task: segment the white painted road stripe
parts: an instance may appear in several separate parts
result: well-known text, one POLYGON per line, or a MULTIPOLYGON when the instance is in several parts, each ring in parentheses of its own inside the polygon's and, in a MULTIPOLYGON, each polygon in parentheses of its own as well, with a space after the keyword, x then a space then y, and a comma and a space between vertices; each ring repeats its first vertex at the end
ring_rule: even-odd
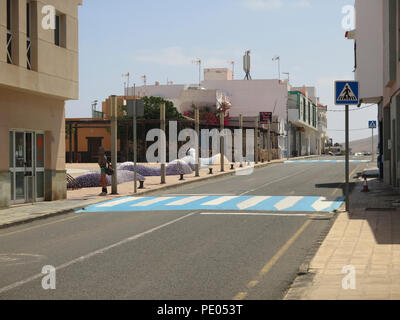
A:
POLYGON ((211 201, 207 202, 201 205, 203 206, 207 206, 220 205, 224 203, 237 198, 236 196, 225 196, 218 198, 211 201))
POLYGON ((334 201, 328 201, 325 197, 321 197, 320 199, 313 203, 312 208, 313 208, 317 211, 322 211, 328 208, 334 204, 336 202, 334 201))
POLYGON ((196 201, 200 200, 204 198, 206 198, 206 196, 192 196, 187 198, 181 199, 177 201, 167 204, 167 206, 182 206, 196 201))
POLYGON ((132 205, 132 207, 143 207, 152 205, 166 200, 172 199, 175 197, 162 197, 158 198, 152 199, 145 201, 132 205))
MULTIPOLYGON (((195 214, 195 212, 189 214, 164 224, 156 227, 144 232, 125 239, 111 245, 95 251, 70 261, 55 268, 57 272, 57 270, 65 269, 66 268, 77 263, 82 263, 82 262, 91 258, 95 256, 103 254, 108 251, 112 249, 136 240, 154 232, 164 228, 173 224, 189 217, 195 214)), ((39 273, 24 280, 16 282, 0 289, 0 294, 5 292, 22 286, 33 281, 43 278, 43 273, 39 273)))
POLYGON ((116 201, 108 202, 104 204, 96 206, 97 207, 99 208, 104 207, 113 207, 122 204, 130 202, 137 200, 143 199, 143 197, 131 197, 129 198, 121 199, 116 201))
POLYGON ((264 196, 266 197, 259 196, 255 196, 242 202, 237 205, 237 207, 241 210, 243 210, 257 205, 262 202, 271 198, 271 196, 264 196))
POLYGON ((248 216, 275 216, 294 217, 302 217, 309 216, 312 214, 289 214, 269 213, 247 213, 243 212, 229 213, 222 213, 224 212, 218 213, 214 213, 210 212, 208 213, 200 213, 200 215, 228 215, 243 216, 241 215, 248 216))
POLYGON ((275 204, 274 207, 279 210, 283 210, 288 209, 294 206, 300 201, 305 198, 303 197, 288 197, 284 199, 275 204))

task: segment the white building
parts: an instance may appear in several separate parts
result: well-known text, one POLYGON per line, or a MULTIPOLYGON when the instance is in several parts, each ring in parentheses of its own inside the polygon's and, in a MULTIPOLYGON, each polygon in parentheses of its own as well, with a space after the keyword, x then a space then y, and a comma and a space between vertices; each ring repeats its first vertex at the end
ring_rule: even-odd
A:
MULTIPOLYGON (((256 80, 233 80, 232 70, 222 68, 217 69, 204 69, 204 81, 201 82, 201 86, 156 85, 136 88, 137 92, 142 96, 158 96, 172 101, 177 109, 182 113, 191 109, 193 104, 200 107, 216 106, 218 97, 224 97, 232 106, 229 112, 231 117, 236 118, 242 115, 248 118, 251 117, 258 118, 261 112, 272 112, 274 117, 272 129, 277 135, 277 144, 283 158, 287 157, 287 146, 291 144, 290 140, 293 139, 293 144, 290 148, 290 155, 301 155, 320 154, 322 149, 321 144, 321 136, 326 134, 318 131, 318 119, 317 108, 319 100, 315 94, 315 88, 308 87, 304 96, 310 103, 310 117, 303 121, 298 118, 295 110, 299 110, 300 106, 291 104, 290 96, 294 95, 293 91, 302 93, 293 88, 287 83, 276 79, 256 80), (287 121, 293 123, 289 139, 287 134, 286 125, 287 121), (300 132, 306 132, 302 136, 300 132)), ((129 88, 127 95, 133 94, 133 88, 129 88)))
POLYGON ((380 173, 385 182, 395 187, 400 187, 400 124, 400 56, 400 2, 395 0, 355 0, 356 16, 356 29, 345 33, 348 39, 354 40, 355 52, 355 79, 360 82, 360 97, 362 103, 378 103, 379 143, 379 161, 380 173))

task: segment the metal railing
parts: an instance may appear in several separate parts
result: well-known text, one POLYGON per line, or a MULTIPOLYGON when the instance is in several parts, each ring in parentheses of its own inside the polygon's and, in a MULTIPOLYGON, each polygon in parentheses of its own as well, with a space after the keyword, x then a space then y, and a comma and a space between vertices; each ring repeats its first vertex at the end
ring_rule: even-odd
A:
POLYGON ((27 61, 27 68, 30 70, 32 70, 31 59, 31 46, 32 44, 30 38, 27 38, 27 49, 26 53, 27 61))
POLYGON ((10 65, 11 64, 13 63, 12 58, 12 34, 10 30, 7 30, 7 61, 10 65))

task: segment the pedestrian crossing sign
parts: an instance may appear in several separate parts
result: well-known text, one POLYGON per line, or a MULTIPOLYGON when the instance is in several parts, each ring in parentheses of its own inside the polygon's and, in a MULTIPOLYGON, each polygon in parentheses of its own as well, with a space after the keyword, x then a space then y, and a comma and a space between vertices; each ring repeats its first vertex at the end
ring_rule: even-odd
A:
POLYGON ((359 103, 359 82, 357 81, 336 81, 335 84, 335 104, 338 105, 358 105, 359 103))
POLYGON ((369 121, 369 128, 372 129, 376 129, 377 127, 377 122, 375 121, 369 121))

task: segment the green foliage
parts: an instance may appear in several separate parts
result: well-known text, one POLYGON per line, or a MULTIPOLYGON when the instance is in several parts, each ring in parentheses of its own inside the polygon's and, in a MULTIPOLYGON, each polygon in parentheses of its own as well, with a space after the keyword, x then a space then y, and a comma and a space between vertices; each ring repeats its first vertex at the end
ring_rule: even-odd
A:
POLYGON ((178 120, 183 119, 183 117, 174 106, 172 102, 164 99, 160 97, 143 97, 142 99, 144 102, 144 112, 145 114, 144 119, 149 120, 155 120, 160 119, 160 107, 162 103, 165 103, 166 109, 166 120, 178 120))
MULTIPOLYGON (((144 102, 144 117, 138 117, 138 120, 160 120, 160 107, 163 102, 166 106, 166 120, 181 120, 185 118, 179 113, 172 102, 159 97, 143 97, 142 99, 144 102)), ((127 108, 126 106, 118 106, 119 110, 118 114, 125 113, 126 115, 127 108)), ((126 116, 119 116, 119 119, 130 119, 130 117, 126 116)))

